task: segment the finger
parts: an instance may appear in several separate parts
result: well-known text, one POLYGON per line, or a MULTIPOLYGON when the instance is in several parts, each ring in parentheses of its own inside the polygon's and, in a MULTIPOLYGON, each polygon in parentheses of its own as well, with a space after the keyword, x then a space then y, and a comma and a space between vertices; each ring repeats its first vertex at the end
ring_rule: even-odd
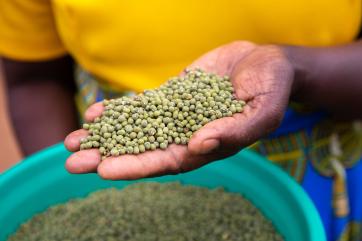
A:
MULTIPOLYGON (((215 73, 222 76, 230 74, 234 68, 235 64, 237 64, 239 60, 243 58, 255 48, 255 45, 252 43, 244 41, 237 41, 232 43, 224 45, 212 50, 209 52, 203 55, 197 59, 190 65, 186 68, 191 69, 200 68, 207 72, 215 73)), ((182 75, 186 74, 183 70, 182 75)))
POLYGON ((65 168, 71 173, 77 174, 95 172, 97 169, 97 167, 101 161, 101 157, 99 151, 96 149, 91 149, 87 150, 83 150, 73 153, 66 161, 65 168))
POLYGON ((221 48, 218 48, 213 51, 210 52, 203 55, 197 59, 186 68, 182 71, 180 75, 183 76, 186 74, 186 70, 189 69, 193 70, 194 69, 199 68, 207 72, 209 72, 217 74, 226 74, 224 73, 220 73, 220 69, 222 69, 221 67, 215 68, 215 67, 219 53, 219 52, 221 48))
POLYGON ((66 138, 65 139, 64 144, 67 149, 68 150, 72 152, 78 151, 80 147, 80 140, 88 136, 88 131, 87 131, 83 129, 78 129, 80 130, 73 131, 72 133, 68 134, 66 138))
POLYGON ((87 122, 91 122, 97 117, 101 116, 102 113, 104 109, 104 106, 102 102, 97 102, 89 107, 86 111, 84 115, 85 121, 87 122))
POLYGON ((220 148, 222 140, 230 137, 226 137, 226 135, 232 135, 230 130, 235 133, 235 128, 237 127, 237 123, 234 116, 232 117, 226 117, 210 122, 195 133, 193 135, 188 145, 188 150, 192 153, 196 155, 206 154, 216 150, 220 148))
POLYGON ((187 146, 174 145, 170 145, 167 150, 163 150, 159 149, 152 151, 148 151, 144 153, 136 155, 124 155, 117 157, 113 157, 107 158, 99 165, 98 169, 98 173, 102 178, 106 179, 117 180, 121 179, 125 180, 129 180, 142 178, 164 173, 175 173, 179 172, 181 165, 182 160, 183 160, 187 150, 187 146))
POLYGON ((104 179, 117 180, 129 180, 173 174, 181 173, 193 170, 215 160, 219 160, 231 154, 229 153, 215 153, 204 155, 193 155, 188 151, 187 146, 172 144, 165 150, 160 150, 150 151, 137 155, 125 155, 117 157, 110 157, 101 162, 97 170, 99 175, 104 179))
POLYGON ((269 128, 271 130, 272 115, 267 112, 260 111, 259 106, 255 107, 248 105, 244 107, 244 112, 235 114, 231 117, 225 117, 211 122, 203 127, 193 135, 189 143, 188 148, 190 152, 196 155, 201 154, 205 154, 213 152, 216 149, 224 147, 236 149, 234 150, 240 149, 251 144, 267 133, 269 128))

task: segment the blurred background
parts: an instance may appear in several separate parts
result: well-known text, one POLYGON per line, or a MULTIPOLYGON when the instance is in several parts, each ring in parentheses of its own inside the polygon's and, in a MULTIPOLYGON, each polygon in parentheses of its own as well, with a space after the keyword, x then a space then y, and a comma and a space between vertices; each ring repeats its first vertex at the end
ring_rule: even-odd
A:
POLYGON ((9 118, 8 111, 8 107, 5 92, 5 84, 2 63, 0 59, 0 161, 0 173, 4 171, 18 161, 22 159, 22 155, 16 142, 16 139, 9 118))

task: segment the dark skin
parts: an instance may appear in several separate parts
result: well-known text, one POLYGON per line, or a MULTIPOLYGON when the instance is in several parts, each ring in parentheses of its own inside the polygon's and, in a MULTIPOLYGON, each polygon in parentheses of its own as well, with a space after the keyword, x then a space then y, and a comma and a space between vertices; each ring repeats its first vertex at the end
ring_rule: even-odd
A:
MULTIPOLYGON (((173 174, 192 170, 208 163, 236 153, 277 128, 281 121, 289 100, 295 100, 319 108, 327 110, 332 114, 339 116, 344 115, 347 119, 362 118, 360 107, 362 103, 362 46, 361 42, 344 46, 339 46, 331 48, 313 48, 267 45, 256 45, 249 42, 239 41, 222 46, 207 53, 195 61, 190 67, 198 66, 207 71, 230 75, 235 89, 236 97, 247 101, 247 106, 243 113, 213 121, 196 132, 187 146, 171 145, 165 150, 156 150, 137 155, 126 155, 119 157, 110 157, 101 162, 98 150, 85 150, 79 151, 79 140, 87 135, 86 130, 78 130, 68 135, 65 141, 65 145, 70 151, 75 152, 66 162, 66 168, 73 173, 97 172, 102 177, 106 179, 133 179, 168 174, 173 174)), ((86 120, 91 121, 102 113, 103 107, 101 103, 97 103, 89 108, 85 114, 86 120)))
POLYGON ((294 100, 316 107, 326 110, 333 115, 333 118, 349 120, 362 118, 362 111, 361 107, 362 101, 362 42, 361 40, 354 43, 343 46, 338 46, 326 48, 285 47, 284 48, 288 57, 294 66, 296 79, 294 81, 297 85, 295 93, 291 96, 294 100))
MULTIPOLYGON (((247 101, 247 105, 243 112, 235 115, 210 122, 194 134, 187 146, 171 144, 166 150, 157 150, 135 155, 124 155, 120 157, 110 157, 101 162, 100 155, 96 149, 79 151, 79 140, 87 135, 86 130, 79 130, 72 133, 65 140, 66 147, 71 151, 76 152, 66 161, 66 168, 73 173, 97 172, 102 178, 115 180, 120 179, 136 179, 146 177, 178 173, 192 170, 213 161, 232 155, 276 129, 280 124, 290 99, 329 111, 332 115, 339 116, 343 115, 347 119, 362 118, 362 42, 329 48, 313 48, 267 45, 258 45, 248 42, 239 41, 222 46, 207 53, 195 61, 190 67, 198 66, 208 71, 230 75, 235 91, 236 97, 247 101)), ((90 107, 86 113, 86 120, 91 121, 97 116, 101 115, 103 108, 102 104, 98 103, 90 107)))
POLYGON ((62 57, 50 61, 34 62, 21 62, 3 58, 3 64, 7 88, 9 108, 12 121, 18 141, 24 154, 29 155, 50 145, 60 142, 65 138, 66 134, 74 130, 78 127, 74 102, 74 95, 75 89, 73 77, 73 63, 71 57, 62 57))

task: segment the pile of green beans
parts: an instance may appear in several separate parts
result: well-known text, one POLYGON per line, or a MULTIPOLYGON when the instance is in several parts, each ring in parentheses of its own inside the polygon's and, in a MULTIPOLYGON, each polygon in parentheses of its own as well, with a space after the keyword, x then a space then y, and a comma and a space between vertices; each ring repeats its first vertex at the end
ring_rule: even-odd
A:
POLYGON ((22 225, 19 229, 8 241, 102 241, 214 241, 282 241, 283 239, 275 230, 272 224, 248 201, 238 194, 229 193, 220 188, 212 190, 194 186, 184 186, 177 183, 145 183, 131 184, 122 190, 114 189, 107 189, 96 192, 83 199, 73 200, 67 203, 52 207, 42 213, 35 216, 29 221, 22 225))
POLYGON ((215 74, 205 72, 200 69, 187 70, 184 76, 174 77, 170 79, 163 85, 156 89, 147 90, 140 94, 132 97, 127 96, 117 99, 103 100, 105 109, 101 117, 97 117, 92 123, 84 123, 83 128, 89 131, 89 136, 81 140, 80 149, 98 148, 103 158, 110 156, 117 156, 125 154, 135 154, 142 153, 148 150, 154 150, 158 148, 165 149, 172 143, 186 145, 194 133, 207 123, 220 118, 231 116, 235 113, 242 112, 245 102, 234 97, 233 88, 228 76, 221 77, 215 74))

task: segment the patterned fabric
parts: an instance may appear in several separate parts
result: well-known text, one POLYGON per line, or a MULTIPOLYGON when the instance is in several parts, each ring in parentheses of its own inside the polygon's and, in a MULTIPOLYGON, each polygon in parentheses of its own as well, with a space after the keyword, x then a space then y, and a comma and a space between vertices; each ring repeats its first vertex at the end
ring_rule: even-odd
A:
POLYGON ((265 156, 283 169, 302 185, 314 202, 320 213, 328 236, 328 240, 349 241, 353 241, 362 240, 362 162, 360 161, 362 156, 362 127, 361 122, 337 123, 330 121, 322 121, 309 128, 305 128, 288 134, 264 139, 249 147, 265 156))
POLYGON ((342 163, 344 167, 348 168, 353 167, 356 163, 362 156, 362 128, 360 122, 348 123, 340 123, 336 124, 332 122, 325 122, 313 130, 312 137, 312 143, 314 143, 313 147, 310 152, 311 160, 317 170, 326 176, 333 176, 334 171, 330 164, 329 157, 330 159, 329 148, 329 138, 331 135, 331 133, 335 133, 339 136, 339 140, 341 147, 341 152, 338 158, 342 163))
POLYGON ((325 121, 315 126, 311 131, 305 129, 279 137, 265 139, 252 146, 251 148, 265 156, 270 160, 280 166, 299 182, 301 182, 305 167, 306 162, 309 158, 314 167, 324 176, 333 176, 335 171, 331 163, 331 135, 337 133, 342 150, 338 158, 345 168, 352 168, 360 159, 362 155, 362 128, 360 122, 348 123, 336 123, 325 121))
MULTIPOLYGON (((281 128, 267 138, 261 140, 250 147, 263 155, 290 174, 296 181, 300 183, 311 198, 319 212, 329 241, 362 241, 362 164, 361 160, 362 154, 362 126, 361 122, 347 123, 336 123, 329 121, 320 121, 325 118, 323 114, 314 113, 308 117, 289 110, 281 128)), ((79 90, 77 97, 77 104, 81 114, 90 105, 100 100, 135 94, 127 91, 119 92, 113 91, 100 80, 94 78, 88 73, 79 67, 76 72, 76 77, 79 90)), ((301 112, 306 111, 301 106, 294 107, 301 112)))
POLYGON ((301 182, 303 178, 306 166, 306 161, 305 154, 310 145, 310 139, 304 130, 276 138, 267 139, 260 141, 254 145, 250 147, 252 149, 267 157, 272 161, 290 174, 294 178, 299 182, 301 182))
POLYGON ((78 88, 78 93, 76 96, 76 102, 79 113, 82 115, 89 106, 104 99, 108 99, 115 98, 127 95, 132 95, 135 93, 128 91, 113 91, 111 87, 104 82, 99 78, 95 79, 91 74, 79 66, 78 66, 75 73, 75 77, 78 88))
POLYGON ((361 240, 362 234, 362 223, 355 222, 351 222, 347 224, 345 229, 339 240, 340 241, 354 241, 361 240))

